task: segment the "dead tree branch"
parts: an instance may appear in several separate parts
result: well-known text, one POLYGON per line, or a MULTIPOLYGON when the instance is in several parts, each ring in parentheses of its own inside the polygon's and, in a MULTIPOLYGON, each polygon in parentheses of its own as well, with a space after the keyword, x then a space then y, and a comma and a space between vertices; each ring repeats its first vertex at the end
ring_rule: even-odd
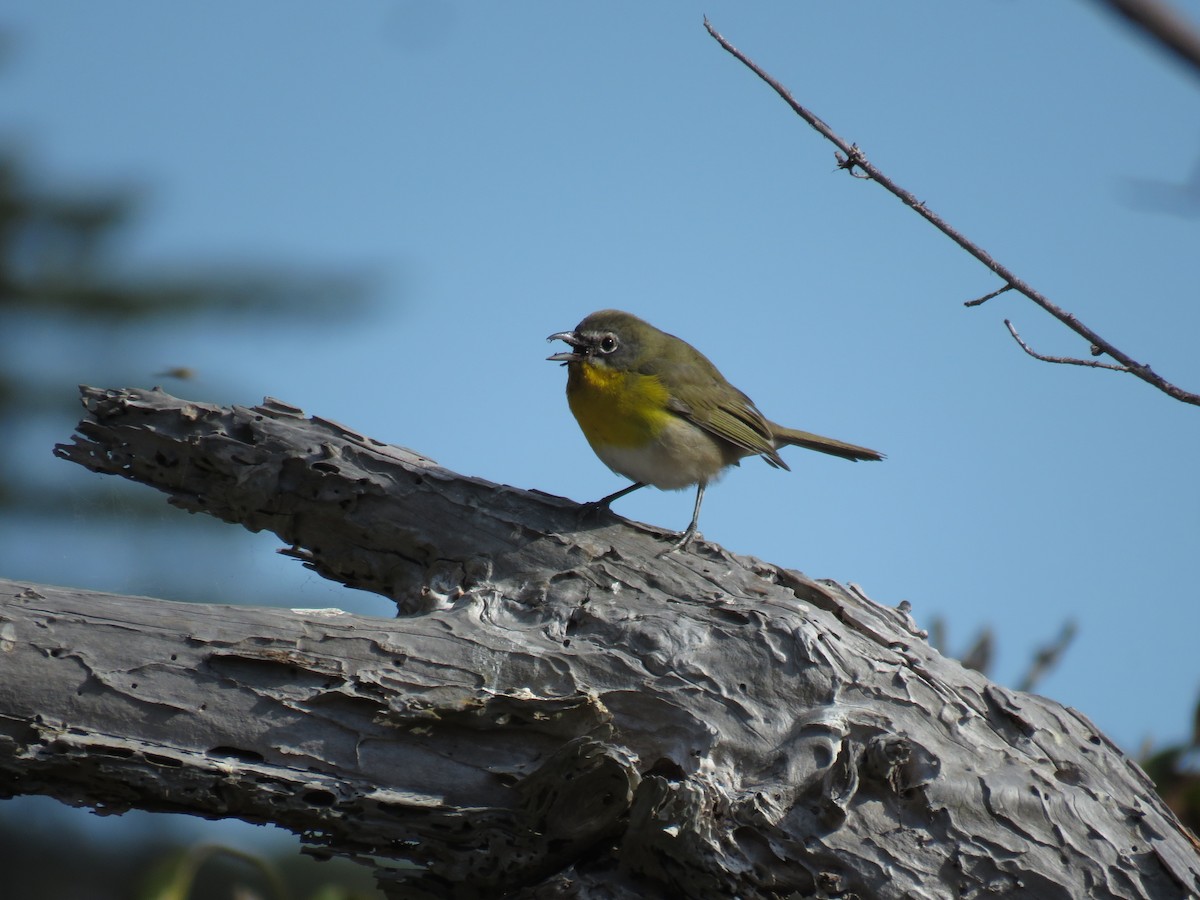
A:
POLYGON ((1161 0, 1098 0, 1100 5, 1109 9, 1146 34, 1149 38, 1186 65, 1194 75, 1200 75, 1200 31, 1179 11, 1161 0))
MULTIPOLYGON (((1003 280, 1006 288, 1010 288, 1022 294, 1087 341, 1095 354, 1106 354, 1118 362, 1120 366, 1107 366, 1133 375, 1182 402, 1200 406, 1200 394, 1185 391, 1161 377, 1148 365, 1138 362, 1103 338, 1073 315, 1056 305, 997 261, 982 248, 961 234, 911 193, 892 180, 869 161, 861 149, 838 136, 825 122, 794 99, 790 91, 734 46, 712 26, 706 17, 704 24, 708 32, 721 46, 773 89, 795 113, 840 150, 837 157, 839 167, 855 174, 857 169, 889 191, 1003 280)), ((966 302, 966 306, 976 306, 1001 292, 997 291, 984 298, 966 302)))
POLYGON ((1200 855, 1143 773, 1082 715, 1043 698, 1004 689, 931 649, 903 608, 883 608, 856 592, 699 542, 691 552, 656 558, 665 534, 609 515, 583 520, 571 502, 456 475, 423 458, 272 400, 252 409, 192 403, 156 391, 83 389, 88 416, 59 455, 90 468, 153 485, 178 506, 278 534, 305 563, 330 578, 392 597, 408 615, 401 619, 163 602, 0 581, 0 796, 39 793, 110 812, 135 806, 276 822, 299 833, 315 852, 342 854, 371 864, 390 896, 409 898, 670 898, 770 900, 791 896, 942 898, 997 892, 1042 897, 1186 899, 1200 893, 1200 855))

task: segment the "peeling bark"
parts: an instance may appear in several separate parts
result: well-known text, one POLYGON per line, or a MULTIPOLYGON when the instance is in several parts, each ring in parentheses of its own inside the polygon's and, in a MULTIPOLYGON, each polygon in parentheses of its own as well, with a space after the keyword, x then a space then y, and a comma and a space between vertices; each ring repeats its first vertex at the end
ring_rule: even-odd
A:
POLYGON ((880 607, 858 592, 698 543, 693 551, 657 559, 665 533, 605 514, 585 519, 565 500, 456 476, 425 459, 271 400, 254 409, 188 403, 159 392, 86 390, 87 419, 61 457, 160 488, 175 505, 278 534, 308 566, 332 579, 394 598, 405 617, 386 620, 337 613, 186 604, 0 581, 0 796, 39 792, 113 813, 132 807, 274 822, 301 834, 313 852, 347 855, 375 866, 382 885, 395 897, 780 898, 795 896, 882 898, 1177 898, 1200 895, 1200 856, 1143 773, 1081 715, 1046 699, 1005 689, 931 650, 905 610, 880 607))

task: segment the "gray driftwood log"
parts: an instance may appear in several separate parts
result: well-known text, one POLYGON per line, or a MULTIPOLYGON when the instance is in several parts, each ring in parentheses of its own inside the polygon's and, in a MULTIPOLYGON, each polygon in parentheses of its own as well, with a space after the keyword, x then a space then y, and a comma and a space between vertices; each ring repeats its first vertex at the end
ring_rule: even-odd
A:
POLYGON ((219 408, 150 391, 84 389, 87 418, 62 458, 158 487, 175 505, 276 534, 315 572, 395 599, 403 617, 393 620, 324 612, 183 604, 0 581, 0 795, 39 793, 110 812, 133 807, 275 822, 302 835, 313 852, 351 856, 376 867, 381 885, 393 897, 766 898, 1182 898, 1200 895, 1200 858, 1189 835, 1159 800, 1146 776, 1082 715, 1043 698, 1008 690, 932 651, 905 611, 879 606, 855 591, 698 543, 692 551, 660 558, 664 533, 605 514, 588 519, 569 501, 457 476, 422 458, 271 400, 256 408, 219 408))

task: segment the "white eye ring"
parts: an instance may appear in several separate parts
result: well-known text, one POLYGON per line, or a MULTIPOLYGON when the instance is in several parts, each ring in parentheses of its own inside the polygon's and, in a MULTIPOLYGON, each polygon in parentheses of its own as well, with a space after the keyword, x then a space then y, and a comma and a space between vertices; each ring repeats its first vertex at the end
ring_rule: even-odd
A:
POLYGON ((612 334, 606 334, 601 339, 599 343, 599 348, 602 353, 608 354, 614 352, 618 346, 617 338, 612 334))

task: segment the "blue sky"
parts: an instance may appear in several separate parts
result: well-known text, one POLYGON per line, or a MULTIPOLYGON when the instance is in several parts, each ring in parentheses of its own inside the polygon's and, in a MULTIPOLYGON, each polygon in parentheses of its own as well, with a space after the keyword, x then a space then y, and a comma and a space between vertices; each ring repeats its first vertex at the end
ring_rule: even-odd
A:
MULTIPOLYGON (((1200 157, 1197 80, 1091 4, 1006 0, 846 6, 812 3, 293 3, 10 0, 0 21, 14 43, 0 86, 0 126, 47 187, 126 182, 148 192, 122 257, 131 269, 256 259, 369 274, 374 304, 340 323, 236 322, 112 334, 130 383, 149 387, 166 365, 192 365, 200 377, 165 388, 194 399, 251 404, 270 394, 389 442, 410 446, 463 473, 589 501, 623 485, 592 455, 570 416, 545 338, 601 307, 626 308, 697 345, 774 420, 886 451, 886 463, 858 465, 790 449, 788 474, 750 460, 708 492, 700 528, 705 538, 818 577, 857 582, 879 603, 911 602, 918 622, 945 617, 955 651, 985 624, 997 631, 996 679, 1011 684, 1068 617, 1081 625, 1075 645, 1039 691, 1081 710, 1124 747, 1184 737, 1200 688, 1198 587, 1200 413, 1124 375, 1040 364, 1021 353, 1001 324, 1007 316, 1042 353, 1086 355, 1087 348, 1029 303, 1011 294, 969 311, 961 303, 999 286, 987 271, 876 186, 837 172, 830 147, 703 31, 703 15, 890 175, 1021 276, 1125 350, 1184 387, 1199 391, 1196 208, 1154 209, 1141 181, 1186 182, 1200 157)), ((66 535, 4 529, 3 574, 115 590, 136 586, 136 553, 109 560, 122 535, 99 538, 82 512, 66 535)), ((295 605, 333 605, 340 597, 257 535, 209 577, 213 600, 256 579, 294 585, 295 605)), ((70 328, 31 330, 13 351, 52 371, 65 393, 98 377, 69 358, 70 328)), ((620 514, 681 530, 690 516, 692 494, 643 491, 616 504, 620 514)), ((47 457, 62 425, 16 438, 56 478, 66 465, 47 457)), ((351 608, 388 615, 387 605, 357 596, 351 608)), ((191 557, 204 548, 153 546, 152 551, 191 557)))

